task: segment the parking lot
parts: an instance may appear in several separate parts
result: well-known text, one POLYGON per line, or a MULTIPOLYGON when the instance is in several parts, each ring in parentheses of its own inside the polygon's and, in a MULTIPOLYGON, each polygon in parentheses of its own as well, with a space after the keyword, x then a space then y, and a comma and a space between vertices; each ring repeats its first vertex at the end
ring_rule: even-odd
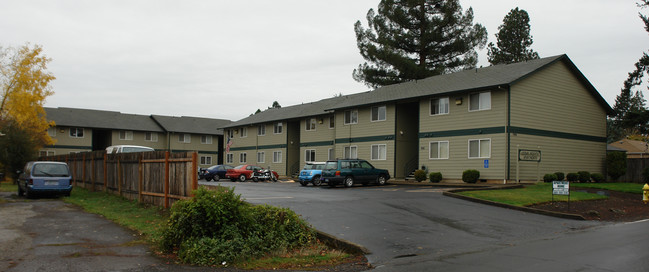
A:
POLYGON ((352 188, 304 187, 292 182, 266 183, 243 182, 200 182, 206 185, 235 186, 235 192, 251 203, 276 205, 290 208, 300 214, 317 229, 365 247, 372 252, 366 257, 380 271, 424 271, 431 267, 444 267, 444 271, 462 271, 471 267, 471 262, 482 271, 500 271, 504 268, 524 269, 533 259, 540 271, 544 269, 559 271, 566 267, 577 269, 586 268, 593 271, 620 270, 619 268, 639 268, 649 254, 649 237, 633 237, 632 233, 644 233, 640 230, 649 226, 649 222, 640 222, 633 224, 617 224, 563 219, 484 205, 443 196, 441 192, 446 189, 426 186, 398 185, 374 186, 356 186, 352 188), (506 266, 502 255, 495 259, 490 256, 504 250, 512 250, 518 254, 518 263, 511 263, 512 267, 506 266), (599 246, 598 251, 583 251, 590 244, 601 242, 591 238, 599 233, 606 233, 606 239, 612 239, 609 246, 599 246), (543 259, 536 258, 562 251, 572 254, 588 253, 567 267, 564 255, 553 255, 543 259), (625 255, 618 261, 610 262, 610 255, 625 255), (628 252, 630 248, 644 249, 643 253, 635 251, 628 252), (460 265, 454 262, 463 259, 468 259, 460 265))

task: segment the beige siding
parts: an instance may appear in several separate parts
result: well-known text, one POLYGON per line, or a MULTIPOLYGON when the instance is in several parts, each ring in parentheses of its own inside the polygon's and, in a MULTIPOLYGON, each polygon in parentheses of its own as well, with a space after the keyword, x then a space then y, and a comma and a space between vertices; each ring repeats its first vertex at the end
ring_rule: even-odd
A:
POLYGON ((563 62, 559 62, 536 73, 532 76, 512 86, 511 95, 511 125, 514 126, 602 137, 606 137, 606 112, 593 96, 573 74, 563 62))
POLYGON ((377 106, 386 105, 386 120, 382 121, 371 121, 371 107, 365 107, 353 109, 351 110, 358 110, 358 124, 344 124, 344 112, 343 110, 336 112, 336 139, 346 138, 367 137, 390 135, 394 135, 395 125, 395 104, 382 104, 377 106))
POLYGON ((70 137, 70 129, 72 128, 66 127, 56 127, 56 134, 53 138, 56 142, 53 147, 58 149, 59 146, 63 146, 65 151, 60 151, 56 154, 64 154, 72 152, 78 152, 91 151, 92 143, 92 130, 84 127, 84 134, 82 138, 70 137))
MULTIPOLYGON (((162 150, 166 149, 166 134, 161 133, 157 133, 158 137, 158 141, 145 141, 145 136, 146 132, 134 131, 130 131, 132 134, 132 140, 125 140, 120 139, 119 134, 120 136, 120 130, 116 130, 111 132, 111 137, 112 141, 111 145, 133 145, 144 146, 153 148, 157 150, 162 150)), ((217 137, 213 137, 213 141, 214 142, 218 141, 218 139, 214 139, 217 137)), ((177 135, 176 138, 177 141, 177 135)))
POLYGON ((391 176, 393 176, 395 172, 394 165, 395 150, 394 141, 376 141, 372 142, 365 142, 353 143, 337 144, 335 148, 336 155, 340 158, 344 158, 344 148, 348 146, 353 146, 357 147, 357 154, 359 159, 363 159, 369 161, 374 167, 388 170, 391 176), (386 145, 386 160, 372 160, 371 153, 372 145, 382 145, 382 144, 386 145))
POLYGON ((334 115, 320 115, 322 116, 310 117, 301 119, 300 124, 300 143, 308 143, 328 141, 333 141, 335 136, 336 126, 342 125, 342 118, 340 123, 335 123, 334 128, 329 128, 329 118, 334 115), (316 121, 316 128, 313 130, 306 130, 306 126, 311 118, 314 118, 316 121))
POLYGON ((422 99, 420 103, 420 132, 448 131, 455 130, 506 126, 507 101, 506 98, 507 93, 503 90, 495 91, 491 90, 491 109, 487 110, 473 111, 469 111, 469 93, 458 95, 429 97, 428 99, 422 99), (444 98, 449 97, 449 114, 431 115, 430 100, 436 98, 444 98), (455 104, 458 99, 463 100, 460 105, 455 104))

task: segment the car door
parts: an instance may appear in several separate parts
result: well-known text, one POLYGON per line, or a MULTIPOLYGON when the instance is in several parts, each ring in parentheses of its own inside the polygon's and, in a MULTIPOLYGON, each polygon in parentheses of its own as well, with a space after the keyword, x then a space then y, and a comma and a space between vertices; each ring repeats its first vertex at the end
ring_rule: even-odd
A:
POLYGON ((369 162, 365 161, 361 161, 360 164, 364 174, 364 181, 369 182, 374 182, 377 178, 378 176, 375 169, 369 162))

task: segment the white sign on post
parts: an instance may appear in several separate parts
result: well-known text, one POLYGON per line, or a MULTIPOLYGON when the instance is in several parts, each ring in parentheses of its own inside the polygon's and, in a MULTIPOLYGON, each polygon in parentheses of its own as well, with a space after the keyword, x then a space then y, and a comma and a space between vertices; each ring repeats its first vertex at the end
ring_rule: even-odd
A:
POLYGON ((553 181, 553 195, 569 195, 569 182, 567 181, 553 181))

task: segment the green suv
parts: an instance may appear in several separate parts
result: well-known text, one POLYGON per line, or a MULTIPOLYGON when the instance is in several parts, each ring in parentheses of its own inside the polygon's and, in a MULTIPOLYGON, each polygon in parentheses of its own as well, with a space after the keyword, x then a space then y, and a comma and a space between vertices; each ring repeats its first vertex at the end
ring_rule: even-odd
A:
POLYGON ((352 187, 354 184, 359 183, 365 185, 369 183, 375 183, 379 185, 384 185, 390 178, 388 170, 378 169, 365 160, 359 159, 338 159, 336 160, 327 161, 322 172, 321 181, 328 184, 331 188, 341 183, 346 187, 352 187))

